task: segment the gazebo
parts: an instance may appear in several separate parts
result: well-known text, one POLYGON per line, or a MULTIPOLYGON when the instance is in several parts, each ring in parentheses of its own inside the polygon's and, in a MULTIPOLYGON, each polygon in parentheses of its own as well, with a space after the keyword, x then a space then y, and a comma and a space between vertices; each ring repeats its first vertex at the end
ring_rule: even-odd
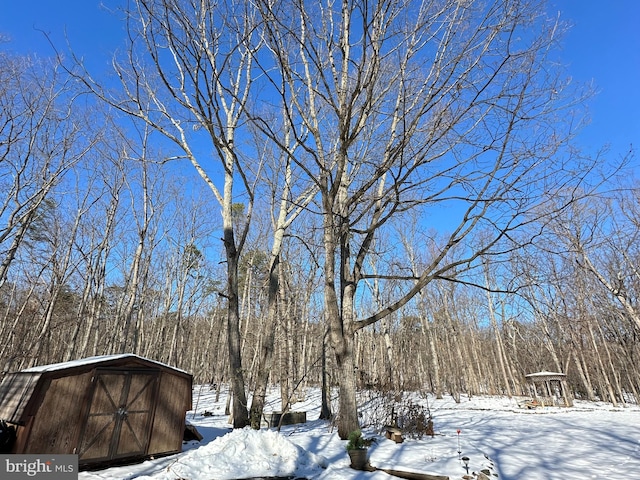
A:
POLYGON ((540 403, 544 406, 566 406, 568 407, 573 405, 573 401, 568 389, 566 381, 566 375, 563 373, 544 371, 533 373, 526 375, 527 380, 531 383, 534 400, 540 403))

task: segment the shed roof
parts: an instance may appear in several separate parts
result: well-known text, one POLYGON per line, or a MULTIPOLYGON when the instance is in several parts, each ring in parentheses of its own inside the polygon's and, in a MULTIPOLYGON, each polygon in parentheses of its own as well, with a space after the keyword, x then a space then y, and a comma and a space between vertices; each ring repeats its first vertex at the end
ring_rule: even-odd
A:
POLYGON ((184 373, 188 373, 186 371, 170 366, 166 364, 138 356, 134 354, 115 354, 113 355, 94 356, 81 359, 58 363, 32 367, 21 371, 24 372, 46 372, 74 368, 97 363, 104 363, 127 358, 140 360, 146 363, 151 363, 166 368, 184 373))
POLYGON ((37 373, 27 373, 25 374, 18 372, 6 376, 0 384, 0 419, 12 423, 20 423, 22 414, 31 398, 40 378, 41 374, 37 373))

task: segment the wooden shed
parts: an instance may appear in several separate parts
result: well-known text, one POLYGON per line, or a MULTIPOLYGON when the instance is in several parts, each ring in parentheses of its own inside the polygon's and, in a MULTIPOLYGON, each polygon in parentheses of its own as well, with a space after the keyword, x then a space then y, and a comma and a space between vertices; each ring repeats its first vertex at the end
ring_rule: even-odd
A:
POLYGON ((172 454, 181 451, 187 411, 191 409, 192 397, 192 376, 184 371, 133 354, 123 354, 88 358, 80 360, 31 368, 20 372, 8 374, 0 385, 0 419, 16 427, 16 438, 10 453, 29 454, 77 454, 80 468, 84 469, 134 461, 148 457, 172 454))

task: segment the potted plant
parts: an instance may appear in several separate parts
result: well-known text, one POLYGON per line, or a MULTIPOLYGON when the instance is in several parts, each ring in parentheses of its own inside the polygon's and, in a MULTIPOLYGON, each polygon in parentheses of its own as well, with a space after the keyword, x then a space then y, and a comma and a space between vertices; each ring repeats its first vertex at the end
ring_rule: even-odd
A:
POLYGON ((360 429, 349 433, 346 449, 351 459, 351 468, 358 470, 367 470, 371 467, 369 465, 368 450, 369 446, 373 443, 374 439, 372 438, 364 438, 360 429))

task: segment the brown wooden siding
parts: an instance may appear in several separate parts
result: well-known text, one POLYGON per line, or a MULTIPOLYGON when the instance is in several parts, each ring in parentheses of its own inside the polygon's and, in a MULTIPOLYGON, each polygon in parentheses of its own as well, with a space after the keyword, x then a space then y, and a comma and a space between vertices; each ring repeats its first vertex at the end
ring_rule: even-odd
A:
POLYGON ((91 372, 80 375, 53 379, 42 385, 38 392, 39 396, 37 409, 35 413, 25 449, 27 452, 42 453, 66 453, 71 454, 76 445, 81 425, 82 406, 86 403, 87 386, 90 382, 91 372))
POLYGON ((84 419, 80 443, 78 451, 80 464, 113 460, 120 458, 144 456, 147 452, 151 423, 154 414, 158 383, 157 381, 160 374, 159 370, 136 370, 105 369, 96 371, 92 381, 91 407, 84 419))
POLYGON ((150 443, 148 453, 156 455, 181 451, 185 420, 185 415, 181 413, 190 410, 192 395, 190 378, 174 375, 163 372, 160 385, 150 443))
POLYGON ((33 417, 29 417, 28 423, 16 427, 16 440, 13 446, 11 453, 25 453, 25 447, 33 421, 33 417))

